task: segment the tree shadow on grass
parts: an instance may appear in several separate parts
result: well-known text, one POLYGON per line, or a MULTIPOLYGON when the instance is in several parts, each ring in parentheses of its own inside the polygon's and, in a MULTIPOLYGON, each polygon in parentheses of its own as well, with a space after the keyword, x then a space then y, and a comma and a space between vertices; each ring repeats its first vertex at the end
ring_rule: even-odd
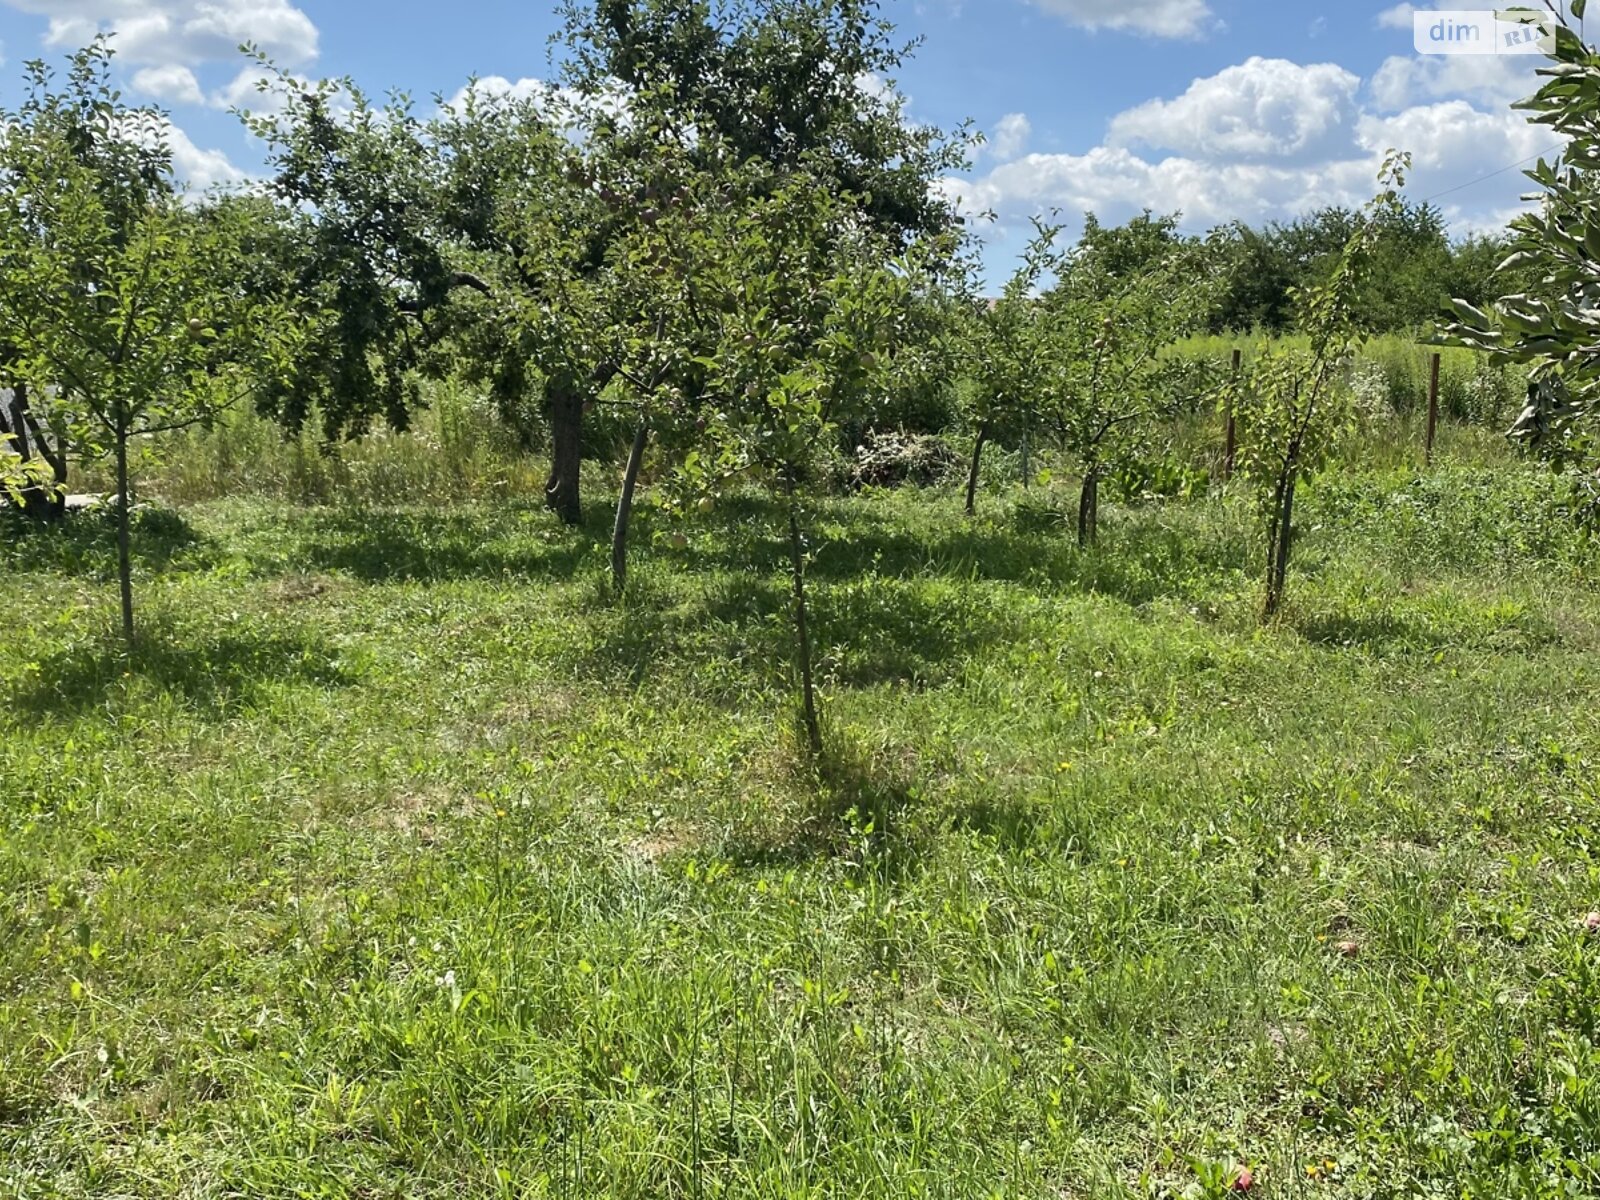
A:
POLYGON ((1346 604, 1319 611, 1291 612, 1290 623, 1308 643, 1331 649, 1356 649, 1377 654, 1434 653, 1450 650, 1465 650, 1499 654, 1530 654, 1562 643, 1563 637, 1556 625, 1543 614, 1515 604, 1486 604, 1458 597, 1419 602, 1403 597, 1388 597, 1382 607, 1346 604))
POLYGON ((818 589, 814 623, 823 666, 829 677, 850 686, 865 687, 895 682, 921 687, 936 686, 959 676, 969 663, 999 649, 1027 640, 1030 618, 1025 611, 979 589, 966 588, 944 581, 868 580, 832 584, 818 589))
POLYGON ((333 651, 314 642, 282 634, 233 633, 185 640, 183 634, 147 627, 131 652, 111 637, 75 646, 42 659, 20 684, 11 702, 18 711, 37 716, 82 714, 104 703, 108 692, 127 679, 141 679, 199 709, 215 714, 251 707, 266 697, 272 686, 285 683, 316 688, 348 687, 356 678, 333 651))
MULTIPOLYGON (((1018 510, 1005 528, 986 523, 940 528, 921 535, 906 530, 903 520, 862 508, 824 516, 833 529, 827 537, 813 533, 809 576, 816 581, 843 581, 878 576, 1010 582, 1062 592, 1106 595, 1137 607, 1167 596, 1189 597, 1211 590, 1218 579, 1253 569, 1252 546, 1243 539, 1206 539, 1164 520, 1155 509, 1124 509, 1106 518, 1099 546, 1081 550, 1065 513, 1041 515, 1040 509, 1018 510)), ((734 571, 772 571, 788 561, 778 506, 756 498, 724 509, 715 527, 722 536, 722 548, 690 554, 691 562, 734 571)))
MULTIPOLYGON (((1198 594, 1223 576, 1249 566, 1249 547, 1236 541, 1200 538, 1146 510, 1128 509, 1107 518, 1100 548, 1080 550, 1061 513, 1042 521, 1037 511, 1018 511, 1003 525, 954 523, 942 512, 923 534, 907 528, 905 511, 829 503, 807 521, 811 543, 810 578, 822 584, 877 578, 977 580, 1015 583, 1043 590, 1102 594, 1138 607, 1164 596, 1198 594)), ((539 507, 518 505, 495 509, 329 509, 310 515, 298 524, 290 558, 295 569, 344 573, 367 582, 473 579, 569 579, 604 562, 595 547, 609 543, 612 514, 605 505, 590 505, 583 526, 564 529, 539 507)), ((725 498, 709 520, 670 525, 672 532, 703 530, 712 537, 691 536, 689 548, 672 557, 680 568, 767 578, 785 570, 788 558, 783 505, 757 493, 725 498)), ((630 539, 635 567, 651 563, 657 518, 647 509, 636 515, 630 539)))
MULTIPOLYGON (((814 661, 824 682, 858 688, 896 682, 919 688, 937 686, 959 676, 968 663, 987 652, 1026 639, 1029 615, 977 589, 965 589, 940 580, 869 577, 859 580, 815 584, 809 598, 814 661)), ((659 663, 677 661, 696 664, 696 687, 715 694, 720 679, 737 691, 788 685, 796 650, 792 617, 793 593, 778 575, 725 577, 686 603, 672 606, 654 596, 589 611, 585 638, 571 646, 572 668, 588 678, 639 685, 659 663)))
MULTIPOLYGON (((816 581, 850 580, 872 575, 911 577, 941 576, 1016 581, 1039 578, 1042 556, 1066 548, 1047 538, 984 526, 933 530, 921 535, 906 531, 903 514, 894 517, 865 506, 846 508, 834 505, 805 522, 810 549, 809 576, 816 581)), ((745 496, 719 507, 717 519, 707 526, 718 534, 715 549, 690 551, 688 560, 698 565, 735 572, 768 572, 788 564, 787 517, 782 506, 762 498, 745 496)))
POLYGON ((951 824, 955 828, 985 837, 1007 852, 1033 852, 1049 854, 1053 859, 1082 866, 1094 859, 1094 827, 1067 796, 1031 793, 989 785, 964 790, 964 794, 956 804, 951 824))
POLYGON ((47 1105, 42 1099, 24 1094, 20 1090, 13 1092, 0 1091, 0 1128, 8 1127, 24 1129, 39 1122, 47 1110, 47 1105))
MULTIPOLYGON (((17 572, 50 571, 112 579, 117 572, 117 530, 114 512, 108 508, 98 508, 69 514, 56 523, 46 524, 13 512, 0 512, 0 565, 17 572)), ((130 549, 135 572, 150 574, 211 566, 216 557, 216 543, 198 533, 180 514, 164 509, 142 508, 131 514, 130 549)))
POLYGON ((592 613, 587 628, 587 637, 581 642, 574 640, 566 651, 576 672, 585 678, 614 685, 620 681, 632 687, 639 687, 648 676, 651 666, 664 659, 678 657, 683 648, 683 632, 689 625, 683 618, 653 604, 628 603, 599 609, 592 613))
MULTIPOLYGON (((857 870, 889 883, 902 878, 920 862, 921 848, 912 827, 915 808, 921 797, 914 754, 888 745, 869 746, 857 730, 825 731, 822 754, 815 758, 797 748, 791 770, 798 795, 794 811, 786 818, 730 832, 720 850, 735 867, 758 870, 783 869, 825 858, 846 860, 857 870)), ((791 733, 797 744, 802 736, 798 728, 791 733)))
POLYGON ((593 548, 597 540, 609 536, 608 516, 591 508, 584 526, 570 529, 559 526, 553 519, 517 506, 486 515, 482 510, 330 510, 312 515, 293 554, 296 566, 308 570, 341 572, 370 583, 413 580, 427 582, 467 579, 569 578, 594 557, 593 548))

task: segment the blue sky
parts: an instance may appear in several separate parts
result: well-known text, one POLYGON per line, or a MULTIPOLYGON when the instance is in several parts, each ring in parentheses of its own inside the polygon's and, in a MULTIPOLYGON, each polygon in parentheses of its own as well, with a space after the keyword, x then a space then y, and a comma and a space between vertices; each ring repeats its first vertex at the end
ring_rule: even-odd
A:
MULTIPOLYGON (((883 13, 924 44, 899 80, 914 119, 951 127, 969 117, 991 137, 970 174, 944 184, 970 208, 999 214, 986 231, 992 274, 1019 249, 1029 214, 1055 209, 1074 219, 1085 209, 1116 222, 1144 208, 1183 212, 1183 227, 1199 232, 1223 221, 1281 219, 1328 203, 1358 204, 1369 194, 1381 155, 1392 145, 1414 153, 1413 197, 1435 197, 1458 233, 1498 227, 1515 211, 1525 180, 1508 166, 1553 149, 1555 140, 1509 111, 1510 101, 1530 91, 1536 58, 1418 56, 1412 48, 1411 7, 1369 0, 930 0, 885 0, 883 13)), ((115 32, 128 91, 171 109, 179 168, 199 186, 242 181, 260 170, 259 150, 227 110, 231 103, 259 103, 235 45, 253 40, 282 65, 306 76, 350 75, 370 91, 403 88, 422 100, 455 93, 473 73, 518 87, 550 75, 546 44, 557 23, 551 4, 509 0, 0 0, 0 94, 13 95, 23 59, 56 56, 102 30, 115 32)))

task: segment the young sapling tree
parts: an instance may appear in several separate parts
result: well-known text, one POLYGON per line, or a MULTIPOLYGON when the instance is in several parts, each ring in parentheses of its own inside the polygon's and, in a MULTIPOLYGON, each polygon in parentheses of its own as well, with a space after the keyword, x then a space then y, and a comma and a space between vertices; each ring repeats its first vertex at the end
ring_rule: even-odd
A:
POLYGON ((807 744, 814 755, 822 750, 807 588, 807 543, 802 488, 808 472, 833 445, 839 422, 868 410, 877 395, 909 310, 908 268, 896 269, 884 238, 847 220, 851 208, 802 174, 737 191, 752 199, 727 215, 717 234, 723 249, 715 275, 706 275, 722 318, 716 352, 704 360, 714 407, 694 449, 681 457, 678 474, 690 490, 707 497, 736 476, 760 477, 774 491, 785 513, 801 715, 807 744))
POLYGON ((1087 240, 1061 261, 1058 282, 1044 300, 1035 337, 1042 375, 1038 408, 1083 469, 1076 534, 1081 547, 1093 544, 1097 538, 1100 484, 1109 471, 1142 465, 1160 453, 1154 437, 1156 423, 1208 388, 1210 382, 1187 361, 1162 354, 1174 341, 1195 329, 1202 321, 1215 286, 1205 253, 1193 245, 1172 245, 1158 258, 1124 274, 1099 244, 1087 240))
POLYGON ((40 61, 26 67, 26 97, 18 109, 0 114, 0 246, 0 286, 12 307, 6 335, 15 350, 10 375, 37 394, 53 391, 52 408, 72 450, 81 457, 109 453, 115 462, 118 563, 122 634, 130 646, 135 635, 132 577, 130 448, 134 439, 203 423, 245 395, 285 363, 287 326, 276 309, 240 288, 242 236, 234 223, 189 209, 174 186, 165 116, 155 109, 126 107, 110 84, 111 50, 102 40, 72 56, 66 82, 58 88, 52 71, 40 61))
POLYGON ((1059 267, 1059 257, 1053 247, 1061 228, 1035 221, 1035 233, 1019 265, 998 299, 977 304, 967 334, 966 364, 974 384, 970 417, 974 438, 965 496, 965 513, 974 516, 984 451, 992 438, 1006 434, 1025 434, 1033 428, 1046 397, 1047 362, 1041 338, 1043 309, 1038 292, 1041 280, 1059 267))
POLYGON ((1243 421, 1245 442, 1241 448, 1241 473, 1253 483, 1265 519, 1267 551, 1262 617, 1269 620, 1278 614, 1284 597, 1294 534, 1294 508, 1299 482, 1322 465, 1335 443, 1353 421, 1353 408, 1346 378, 1351 357, 1365 338, 1358 301, 1370 261, 1370 252, 1386 216, 1399 208, 1409 156, 1390 152, 1380 174, 1380 189, 1324 279, 1296 293, 1297 325, 1309 345, 1305 349, 1265 346, 1241 382, 1225 390, 1225 404, 1234 404, 1243 421))

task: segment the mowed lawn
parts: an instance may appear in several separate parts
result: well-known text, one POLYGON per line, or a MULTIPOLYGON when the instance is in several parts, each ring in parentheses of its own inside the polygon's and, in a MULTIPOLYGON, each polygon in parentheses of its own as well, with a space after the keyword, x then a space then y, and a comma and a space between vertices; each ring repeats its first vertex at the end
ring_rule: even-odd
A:
POLYGON ((1580 927, 1600 902, 1600 592, 1595 553, 1561 515, 1559 487, 1536 472, 1448 469, 1433 475, 1342 475, 1307 490, 1286 619, 1260 629, 1253 508, 1244 497, 1108 508, 1098 550, 1072 545, 1069 490, 988 496, 970 523, 953 492, 908 492, 815 505, 812 572, 830 754, 810 765, 793 730, 785 559, 778 517, 752 496, 684 526, 641 512, 630 598, 608 596, 604 512, 565 532, 531 502, 432 509, 297 508, 245 500, 144 513, 137 531, 144 644, 130 659, 109 636, 115 605, 110 536, 94 517, 56 535, 6 529, 0 571, 0 1197, 1220 1197, 1247 1164, 1258 1196, 1579 1197, 1600 1193, 1600 939, 1580 927))

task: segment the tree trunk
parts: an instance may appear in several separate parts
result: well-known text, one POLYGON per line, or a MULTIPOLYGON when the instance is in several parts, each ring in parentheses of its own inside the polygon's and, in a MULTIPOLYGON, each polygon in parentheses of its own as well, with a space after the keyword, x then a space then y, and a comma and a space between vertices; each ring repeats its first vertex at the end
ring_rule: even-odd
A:
POLYGON ((982 454, 989 437, 987 427, 979 428, 975 444, 966 493, 965 512, 969 517, 975 514, 976 495, 979 482, 982 454))
POLYGON ((634 440, 627 464, 617 509, 613 535, 612 556, 613 585, 616 593, 620 595, 625 591, 627 570, 627 541, 635 490, 649 436, 648 421, 641 421, 634 440))
POLYGON ((1269 594, 1275 574, 1275 567, 1278 551, 1278 541, 1282 518, 1282 508, 1284 492, 1284 477, 1280 474, 1275 483, 1269 510, 1265 581, 1269 594))
POLYGON ((822 753, 822 739, 816 703, 805 582, 804 549, 801 534, 792 470, 787 481, 789 516, 789 536, 794 599, 794 615, 802 688, 803 713, 809 749, 815 757, 822 753))
POLYGON ((128 466, 128 425, 125 418, 119 418, 115 431, 117 480, 119 491, 117 514, 118 553, 123 635, 128 648, 132 649, 135 637, 134 612, 131 570, 131 495, 128 466))
POLYGON ((1095 544, 1097 537, 1098 513, 1098 490, 1099 476, 1098 467, 1090 467, 1085 474, 1081 489, 1078 523, 1078 543, 1080 548, 1086 548, 1095 544))
POLYGON ((546 506, 566 525, 574 526, 582 522, 580 476, 582 457, 582 422, 584 402, 582 390, 569 381, 559 380, 551 383, 546 405, 552 438, 551 470, 545 489, 546 506))
MULTIPOLYGON (((11 415, 5 402, 0 399, 0 452, 9 448, 22 455, 25 462, 26 458, 25 452, 20 448, 21 444, 20 440, 14 437, 11 422, 11 415)), ((14 502, 9 490, 0 490, 0 494, 9 502, 14 502)))
POLYGON ((1269 570, 1264 615, 1269 619, 1277 615, 1284 596, 1293 535, 1293 513, 1297 480, 1297 467, 1291 462, 1279 482, 1276 497, 1277 501, 1272 526, 1272 536, 1269 548, 1269 570))
MULTIPOLYGON (((15 418, 15 428, 13 424, 13 417, 4 401, 0 401, 0 440, 9 435, 11 447, 25 462, 29 456, 27 433, 19 416, 15 418)), ((13 403, 15 403, 16 388, 13 387, 13 403)))
POLYGON ((52 485, 34 484, 22 490, 23 512, 36 520, 55 522, 65 516, 65 493, 68 474, 66 456, 51 446, 48 435, 39 425, 32 412, 26 383, 18 380, 13 387, 12 418, 7 430, 15 435, 14 448, 24 461, 41 460, 51 469, 52 485))

